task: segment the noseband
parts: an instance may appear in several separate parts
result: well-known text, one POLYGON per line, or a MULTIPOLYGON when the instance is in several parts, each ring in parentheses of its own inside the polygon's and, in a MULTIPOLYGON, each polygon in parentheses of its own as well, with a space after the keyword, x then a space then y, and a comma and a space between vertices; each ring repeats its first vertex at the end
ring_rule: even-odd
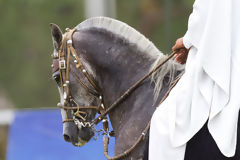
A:
MULTIPOLYGON (((107 114, 115 108, 131 94, 136 88, 140 86, 141 83, 149 77, 161 67, 178 52, 178 50, 169 55, 162 63, 157 66, 138 81, 132 86, 121 96, 115 101, 106 109, 104 104, 102 92, 96 83, 91 77, 89 73, 81 61, 72 45, 72 36, 76 29, 66 29, 66 33, 63 35, 63 39, 57 56, 52 57, 59 60, 59 65, 60 79, 64 102, 63 104, 58 104, 59 107, 67 111, 72 110, 74 115, 72 119, 66 118, 62 123, 74 121, 78 128, 87 127, 92 127, 102 121, 103 123, 103 127, 105 134, 109 135, 109 130, 108 123, 107 114), (91 89, 86 85, 79 80, 78 80, 80 84, 92 94, 98 98, 99 102, 98 106, 80 106, 75 102, 71 96, 69 86, 70 80, 69 82, 70 62, 70 56, 71 54, 74 58, 75 67, 81 71, 81 72, 86 78, 94 90, 91 89), (95 109, 100 115, 96 118, 90 122, 86 122, 87 113, 80 109, 95 109)), ((150 126, 150 121, 134 145, 123 153, 113 157, 108 156, 108 149, 109 137, 104 137, 104 154, 108 160, 116 160, 128 155, 131 151, 135 149, 138 144, 144 139, 148 131, 150 126)), ((164 101, 172 89, 176 84, 180 78, 179 76, 171 85, 170 88, 162 99, 160 103, 164 101)))

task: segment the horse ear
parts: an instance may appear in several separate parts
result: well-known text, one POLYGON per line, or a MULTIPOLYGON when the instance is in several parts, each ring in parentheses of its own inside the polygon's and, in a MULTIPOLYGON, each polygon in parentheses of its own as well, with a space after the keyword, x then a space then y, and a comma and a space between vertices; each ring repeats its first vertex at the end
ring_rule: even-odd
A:
POLYGON ((59 50, 62 40, 62 32, 60 28, 55 24, 51 23, 50 25, 52 37, 54 48, 57 50, 59 50))

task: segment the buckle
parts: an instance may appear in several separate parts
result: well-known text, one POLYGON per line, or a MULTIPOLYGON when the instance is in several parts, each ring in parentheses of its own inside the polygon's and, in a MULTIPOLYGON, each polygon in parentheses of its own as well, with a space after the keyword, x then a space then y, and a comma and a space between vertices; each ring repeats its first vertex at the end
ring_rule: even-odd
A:
POLYGON ((66 64, 65 60, 60 60, 59 63, 59 68, 62 69, 66 69, 66 64))
POLYGON ((72 44, 72 40, 68 40, 67 43, 68 44, 72 44))

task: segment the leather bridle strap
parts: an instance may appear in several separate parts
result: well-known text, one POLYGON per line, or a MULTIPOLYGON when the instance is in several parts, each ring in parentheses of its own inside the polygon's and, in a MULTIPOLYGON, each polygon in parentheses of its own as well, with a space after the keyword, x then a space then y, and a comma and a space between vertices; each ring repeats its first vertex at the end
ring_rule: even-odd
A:
MULTIPOLYGON (((72 54, 76 61, 75 60, 76 64, 76 68, 79 68, 80 70, 88 80, 90 83, 94 88, 97 92, 100 92, 100 90, 98 86, 96 84, 91 78, 88 72, 83 65, 80 60, 75 50, 72 45, 72 42, 71 45, 67 46, 69 47, 72 54)), ((71 32, 69 33, 73 34, 75 30, 71 30, 71 32)))
POLYGON ((58 107, 66 110, 70 110, 83 109, 96 109, 97 111, 98 107, 99 106, 80 106, 76 107, 70 106, 58 106, 58 107))

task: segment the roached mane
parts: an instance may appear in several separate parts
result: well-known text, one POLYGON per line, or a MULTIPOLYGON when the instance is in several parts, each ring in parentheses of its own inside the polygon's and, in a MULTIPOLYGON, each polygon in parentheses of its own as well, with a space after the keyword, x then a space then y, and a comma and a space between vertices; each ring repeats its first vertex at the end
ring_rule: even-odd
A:
MULTIPOLYGON (((79 30, 95 28, 103 29, 108 31, 125 39, 130 43, 135 44, 142 53, 146 53, 145 57, 146 56, 150 56, 149 57, 157 60, 155 62, 150 69, 151 70, 154 68, 166 58, 166 57, 162 52, 158 50, 154 44, 143 35, 125 23, 122 22, 111 18, 105 17, 95 17, 86 20, 76 26, 76 29, 79 30)), ((156 101, 162 88, 163 84, 163 80, 166 75, 170 76, 169 80, 169 84, 173 79, 174 75, 177 71, 182 71, 184 68, 184 66, 178 64, 171 60, 170 61, 166 63, 163 67, 153 74, 152 78, 152 82, 156 83, 155 84, 154 95, 154 101, 156 101)))

